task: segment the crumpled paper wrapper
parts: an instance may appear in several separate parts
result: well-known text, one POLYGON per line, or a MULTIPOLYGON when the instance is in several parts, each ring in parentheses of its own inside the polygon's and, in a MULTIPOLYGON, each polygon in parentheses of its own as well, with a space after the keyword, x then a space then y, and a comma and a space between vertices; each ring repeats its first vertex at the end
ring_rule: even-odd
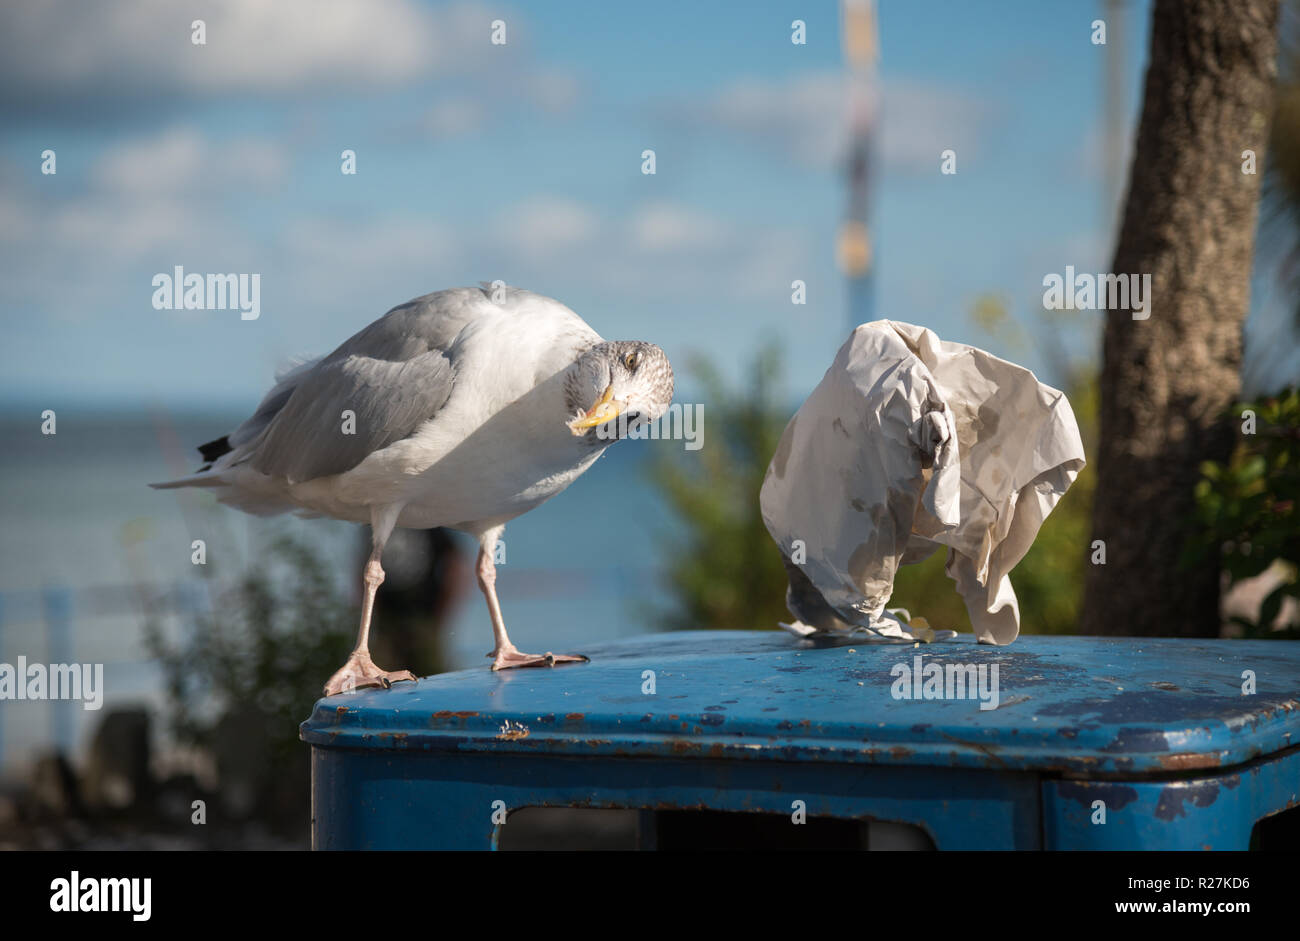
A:
POLYGON ((798 621, 781 626, 799 635, 859 633, 897 642, 948 639, 956 632, 934 630, 902 609, 886 610, 898 566, 922 561, 940 547, 948 547, 946 570, 965 602, 979 642, 1003 646, 1019 636, 1019 610, 1009 573, 1030 548, 1044 520, 1086 463, 1074 415, 1065 394, 1038 381, 1031 371, 973 347, 941 340, 930 329, 884 319, 856 327, 824 377, 786 427, 763 483, 760 499, 765 524, 784 555, 790 580, 786 603, 798 621))

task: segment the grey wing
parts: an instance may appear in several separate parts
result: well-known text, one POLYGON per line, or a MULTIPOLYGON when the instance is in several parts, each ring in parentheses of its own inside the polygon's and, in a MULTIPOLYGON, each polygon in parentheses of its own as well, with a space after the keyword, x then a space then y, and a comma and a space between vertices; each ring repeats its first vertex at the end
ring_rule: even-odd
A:
POLYGON ((401 363, 354 355, 336 362, 322 362, 305 377, 270 424, 251 457, 252 468, 296 482, 342 473, 360 464, 368 455, 408 436, 439 411, 449 397, 454 380, 453 366, 443 351, 431 351, 401 363))
MULTIPOLYGON (((322 357, 314 357, 277 373, 275 385, 263 398, 254 414, 224 439, 219 439, 204 447, 214 446, 217 450, 213 457, 217 456, 224 451, 236 450, 257 439, 287 402, 294 390, 320 361, 322 357)), ((210 459, 206 453, 204 459, 210 459)))
POLYGON ((454 289, 420 297, 390 311, 323 358, 289 373, 268 394, 254 415, 229 437, 235 451, 226 467, 247 462, 256 470, 297 482, 346 472, 361 463, 368 455, 408 436, 436 414, 451 395, 455 376, 453 342, 464 326, 491 307, 479 289, 454 289))

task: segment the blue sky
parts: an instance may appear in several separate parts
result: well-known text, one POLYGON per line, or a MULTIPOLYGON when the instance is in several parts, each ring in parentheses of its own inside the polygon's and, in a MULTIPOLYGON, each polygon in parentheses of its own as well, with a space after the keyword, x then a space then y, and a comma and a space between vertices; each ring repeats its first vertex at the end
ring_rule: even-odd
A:
MULTIPOLYGON (((851 325, 832 249, 846 201, 841 166, 845 91, 838 5, 832 2, 447 4, 402 0, 207 4, 205 15, 159 0, 130 0, 94 6, 62 1, 0 11, 0 315, 4 320, 0 399, 63 406, 251 408, 286 357, 327 351, 390 307, 429 290, 498 278, 560 298, 607 337, 654 340, 678 362, 704 351, 736 378, 765 340, 783 347, 788 391, 797 401, 817 382, 851 325), (155 311, 150 278, 178 264, 193 272, 259 272, 262 316, 243 322, 236 311, 155 311), (207 45, 190 44, 190 19, 206 15, 207 45), (339 173, 342 149, 357 151, 358 174, 339 173), (791 280, 807 282, 808 305, 790 304, 791 280), (491 20, 507 22, 506 46, 489 44, 491 20), (58 174, 40 174, 40 153, 56 150, 58 174), (793 19, 807 22, 807 45, 790 44, 793 19), (657 174, 639 172, 644 148, 656 150, 657 174)), ((875 315, 928 325, 945 337, 992 348, 1058 379, 1037 347, 1004 348, 972 325, 971 308, 982 294, 1002 297, 1020 323, 1038 323, 1042 276, 1069 266, 1098 272, 1109 260, 1108 206, 1100 156, 1104 49, 1091 43, 1091 21, 1104 14, 1101 2, 885 2, 880 5, 880 124, 873 221, 878 257, 875 315), (958 174, 940 175, 939 154, 956 149, 958 174)), ((1148 4, 1131 3, 1111 31, 1124 30, 1126 133, 1132 131, 1146 45, 1148 4)), ((1078 357, 1091 354, 1095 320, 1055 338, 1078 357)))

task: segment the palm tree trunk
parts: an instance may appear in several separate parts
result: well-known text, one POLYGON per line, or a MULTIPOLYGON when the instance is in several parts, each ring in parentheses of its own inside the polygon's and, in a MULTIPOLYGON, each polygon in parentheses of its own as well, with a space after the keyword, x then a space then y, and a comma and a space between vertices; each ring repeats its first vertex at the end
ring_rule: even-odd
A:
POLYGON ((1156 0, 1144 99, 1113 273, 1152 275, 1149 319, 1133 320, 1132 308, 1107 311, 1101 384, 1101 429, 1092 537, 1105 543, 1105 564, 1089 565, 1081 629, 1092 634, 1215 636, 1219 630, 1219 572, 1215 562, 1182 569, 1178 562, 1193 513, 1193 490, 1202 461, 1227 459, 1236 428, 1221 417, 1238 395, 1243 325, 1247 310, 1260 176, 1242 173, 1243 151, 1253 150, 1262 170, 1275 75, 1277 0, 1156 0))

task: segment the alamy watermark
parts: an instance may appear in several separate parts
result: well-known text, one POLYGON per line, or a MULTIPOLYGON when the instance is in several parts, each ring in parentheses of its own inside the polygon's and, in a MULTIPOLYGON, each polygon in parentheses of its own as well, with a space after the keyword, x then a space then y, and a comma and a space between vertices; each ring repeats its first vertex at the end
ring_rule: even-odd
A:
POLYGON ((683 440, 685 451, 699 450, 703 447, 704 431, 704 407, 702 403, 684 406, 680 403, 673 403, 657 420, 647 420, 638 416, 630 424, 625 413, 597 427, 597 437, 603 440, 646 439, 683 440))
POLYGON ((152 879, 148 877, 115 878, 101 877, 82 877, 78 870, 72 870, 68 878, 57 878, 51 881, 50 910, 54 912, 129 912, 135 922, 149 921, 151 915, 151 897, 152 879))
POLYGON ((96 711, 102 708, 104 688, 103 677, 103 664, 56 664, 28 663, 26 657, 18 656, 16 664, 0 663, 0 700, 30 700, 34 701, 57 700, 82 700, 84 710, 96 711))
POLYGON ((1043 307, 1050 310, 1072 309, 1083 310, 1132 310, 1132 320, 1147 320, 1151 312, 1151 274, 1107 274, 1075 273, 1074 266, 1067 266, 1064 275, 1050 273, 1043 278, 1043 307))
POLYGON ((240 310, 242 320, 256 320, 260 315, 260 274, 185 274, 183 266, 174 266, 173 274, 160 273, 153 276, 151 283, 156 289, 152 297, 152 306, 158 310, 240 310))
POLYGON ((913 657, 913 664, 897 663, 891 668, 890 675, 895 677, 890 692, 893 699, 942 699, 949 700, 978 699, 980 711, 996 709, 1000 701, 999 664, 976 664, 924 662, 920 655, 913 657))

